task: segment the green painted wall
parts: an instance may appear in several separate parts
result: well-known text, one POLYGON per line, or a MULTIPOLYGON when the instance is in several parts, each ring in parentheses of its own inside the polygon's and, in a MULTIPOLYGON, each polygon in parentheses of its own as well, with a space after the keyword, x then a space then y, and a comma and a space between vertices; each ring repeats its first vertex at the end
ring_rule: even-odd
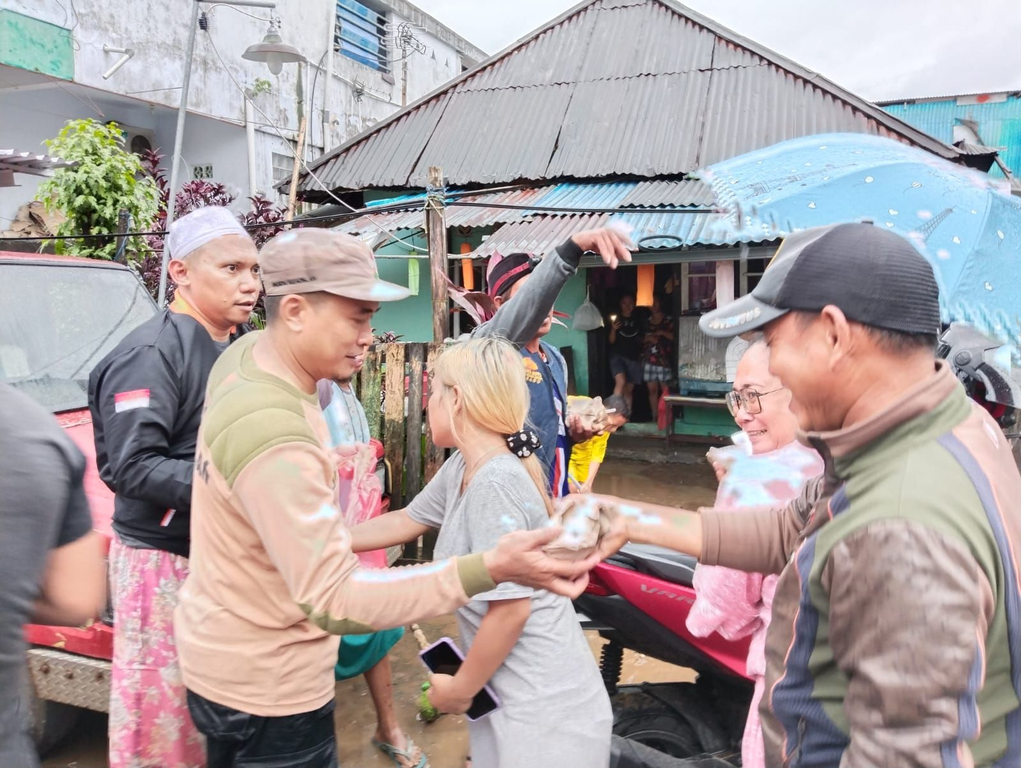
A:
POLYGON ((380 309, 374 318, 373 325, 377 332, 390 331, 402 336, 404 342, 432 342, 431 307, 431 291, 428 264, 427 260, 379 258, 377 264, 381 279, 401 285, 408 286, 409 263, 417 261, 419 268, 419 286, 418 293, 402 301, 382 303, 380 309))
POLYGON ((589 395, 589 387, 587 333, 571 330, 574 311, 585 301, 586 291, 587 271, 582 269, 568 281, 555 305, 555 309, 569 314, 573 317, 560 319, 569 327, 565 328, 555 324, 546 338, 547 342, 561 349, 570 348, 573 354, 573 368, 572 373, 577 393, 581 395, 589 395))
POLYGON ((38 72, 62 79, 72 80, 74 75, 74 54, 71 38, 67 29, 7 10, 0 10, 0 63, 14 67, 38 72))

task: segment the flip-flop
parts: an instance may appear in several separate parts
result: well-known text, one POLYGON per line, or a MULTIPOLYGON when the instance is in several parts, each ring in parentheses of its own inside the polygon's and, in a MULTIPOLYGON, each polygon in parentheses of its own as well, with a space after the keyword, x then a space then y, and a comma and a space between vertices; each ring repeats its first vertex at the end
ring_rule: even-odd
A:
POLYGON ((407 750, 402 750, 394 745, 383 742, 373 738, 370 743, 382 752, 388 757, 400 768, 430 768, 428 760, 425 754, 419 748, 419 753, 420 757, 417 763, 412 762, 416 746, 410 738, 407 741, 407 750), (407 763, 402 763, 400 758, 404 759, 407 763))

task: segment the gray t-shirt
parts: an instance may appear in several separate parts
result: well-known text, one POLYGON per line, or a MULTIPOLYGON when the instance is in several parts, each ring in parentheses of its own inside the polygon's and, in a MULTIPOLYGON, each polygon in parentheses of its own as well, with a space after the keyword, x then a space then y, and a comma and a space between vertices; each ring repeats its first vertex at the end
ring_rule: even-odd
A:
MULTIPOLYGON (((457 613, 462 647, 470 649, 491 601, 531 597, 531 613, 519 640, 489 684, 501 699, 502 709, 470 726, 473 764, 495 768, 533 768, 537 765, 555 765, 559 768, 601 768, 608 764, 612 719, 608 697, 569 598, 505 582, 492 591, 477 595, 457 613)), ((544 501, 520 459, 510 453, 494 457, 478 469, 463 496, 460 492, 465 466, 461 455, 456 452, 406 510, 415 521, 440 529, 433 554, 438 559, 491 550, 504 534, 517 530, 534 530, 549 524, 544 501)))
POLYGON ((86 460, 50 414, 26 396, 0 381, 0 558, 0 685, 0 751, 4 768, 19 768, 36 765, 36 759, 27 736, 27 711, 22 696, 26 667, 26 647, 22 626, 29 622, 50 550, 75 541, 90 531, 92 522, 82 484, 86 460))

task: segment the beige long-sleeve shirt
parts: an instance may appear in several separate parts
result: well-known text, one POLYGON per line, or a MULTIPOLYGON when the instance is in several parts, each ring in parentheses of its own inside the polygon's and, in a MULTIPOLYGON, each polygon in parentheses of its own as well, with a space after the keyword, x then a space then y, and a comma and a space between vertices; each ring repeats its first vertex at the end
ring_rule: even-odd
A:
POLYGON ((470 596, 495 587, 479 555, 450 559, 423 566, 375 571, 360 569, 336 502, 336 468, 327 447, 328 431, 314 394, 306 394, 256 366, 250 350, 260 334, 248 334, 225 353, 211 374, 197 450, 192 505, 191 572, 182 590, 175 616, 175 629, 183 679, 188 688, 211 701, 258 716, 282 716, 311 711, 326 704, 334 695, 333 669, 341 633, 369 632, 449 612, 467 603, 470 596))

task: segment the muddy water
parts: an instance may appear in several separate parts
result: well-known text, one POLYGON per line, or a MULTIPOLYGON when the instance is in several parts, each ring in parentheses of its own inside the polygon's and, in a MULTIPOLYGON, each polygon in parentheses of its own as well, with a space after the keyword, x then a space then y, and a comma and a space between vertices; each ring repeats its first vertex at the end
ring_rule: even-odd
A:
MULTIPOLYGON (((595 484, 595 491, 632 499, 691 508, 710 504, 714 496, 715 480, 710 469, 704 464, 686 465, 615 461, 611 460, 602 468, 595 484)), ((391 654, 394 682, 394 697, 398 718, 409 734, 428 754, 433 768, 460 768, 467 753, 467 728, 464 718, 446 715, 435 723, 426 725, 416 719, 418 694, 427 674, 417 658, 418 646, 411 634, 407 633, 391 654)), ((336 720, 341 766, 345 768, 374 768, 394 765, 369 744, 376 726, 374 709, 363 678, 338 683, 336 720)), ((43 762, 43 768, 106 768, 106 718, 91 713, 82 719, 69 741, 43 762)), ((692 680, 692 672, 626 651, 622 676, 624 682, 692 680)), ((423 630, 431 641, 444 636, 457 637, 456 624, 451 616, 435 621, 422 623, 423 630)), ((592 633, 589 639, 596 657, 604 641, 592 633)))

